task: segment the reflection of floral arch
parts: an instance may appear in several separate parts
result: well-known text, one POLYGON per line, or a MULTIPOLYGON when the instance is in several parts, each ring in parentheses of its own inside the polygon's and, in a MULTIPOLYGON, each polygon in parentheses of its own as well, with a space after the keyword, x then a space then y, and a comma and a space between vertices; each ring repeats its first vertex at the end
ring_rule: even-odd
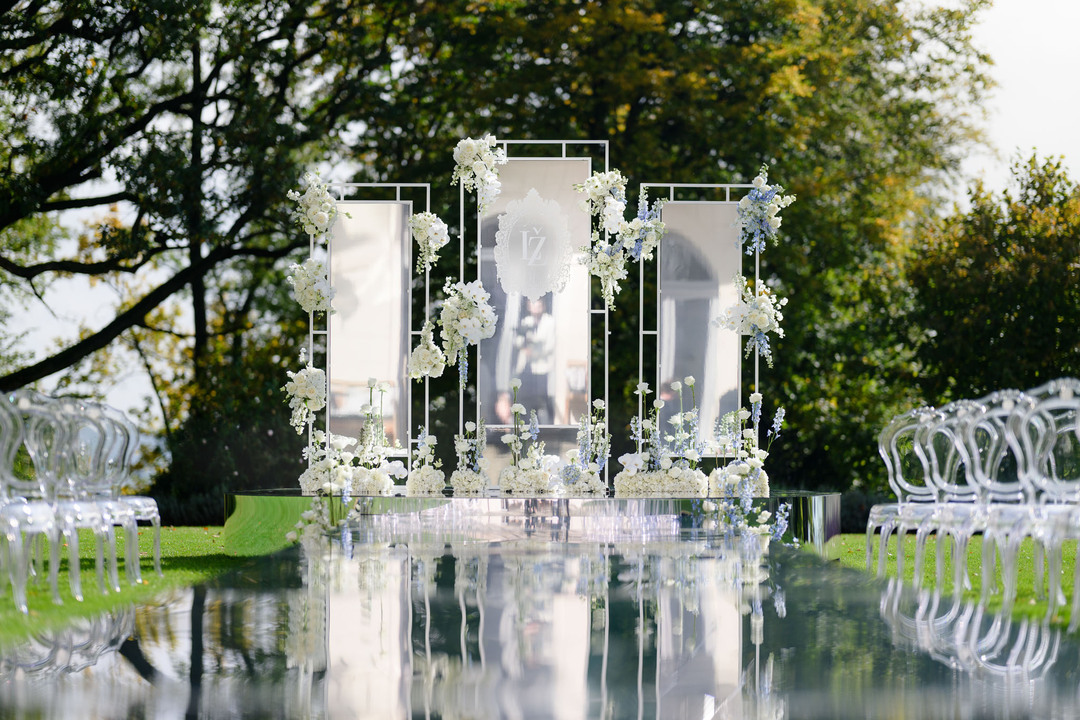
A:
POLYGON ((499 224, 494 252, 499 281, 506 292, 515 292, 535 300, 551 292, 560 293, 568 283, 572 249, 566 216, 557 201, 543 199, 533 187, 524 198, 508 203, 507 211, 499 216, 499 224))

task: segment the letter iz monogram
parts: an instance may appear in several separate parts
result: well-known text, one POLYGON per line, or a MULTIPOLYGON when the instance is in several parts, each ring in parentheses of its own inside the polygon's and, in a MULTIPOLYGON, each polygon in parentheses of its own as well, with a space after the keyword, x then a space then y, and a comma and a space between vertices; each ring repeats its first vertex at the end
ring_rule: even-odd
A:
POLYGON ((522 230, 522 259, 530 266, 536 266, 545 264, 541 259, 541 251, 546 240, 546 237, 538 234, 543 229, 540 227, 533 227, 531 236, 529 230, 522 230))

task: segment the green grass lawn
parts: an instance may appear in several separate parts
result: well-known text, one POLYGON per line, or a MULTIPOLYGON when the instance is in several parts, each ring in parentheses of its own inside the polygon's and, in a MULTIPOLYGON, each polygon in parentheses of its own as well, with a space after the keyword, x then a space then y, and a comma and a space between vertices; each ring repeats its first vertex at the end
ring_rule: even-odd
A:
POLYGON ((129 604, 147 601, 166 590, 193 585, 249 562, 250 558, 229 554, 224 550, 222 527, 162 527, 162 577, 157 576, 153 568, 153 529, 148 527, 139 527, 142 585, 133 586, 124 577, 122 529, 116 531, 121 592, 102 594, 98 588, 94 560, 94 542, 89 534, 80 535, 80 575, 84 599, 80 603, 71 596, 67 573, 66 548, 59 579, 62 605, 53 604, 47 576, 27 588, 29 614, 23 614, 15 608, 8 580, 4 576, 0 596, 0 647, 19 642, 35 631, 60 626, 76 617, 88 617, 129 604))
MULTIPOLYGON (((1035 548, 1029 538, 1022 546, 1019 553, 1017 595, 1013 611, 1015 616, 1041 619, 1046 615, 1048 607, 1045 597, 1048 573, 1044 574, 1043 591, 1038 593, 1035 585, 1036 571, 1035 548)), ((831 556, 838 557, 842 565, 865 572, 865 534, 845 534, 832 539, 831 556)), ((1076 560, 1077 543, 1073 541, 1065 544, 1063 551, 1062 587, 1066 597, 1066 605, 1056 609, 1051 621, 1054 625, 1067 626, 1069 622, 1073 587, 1073 573, 1076 560)), ((965 591, 965 599, 978 600, 984 578, 982 570, 982 537, 975 536, 968 547, 967 564, 972 588, 965 591)), ((936 590, 935 568, 937 544, 932 536, 928 541, 923 576, 923 588, 936 590)), ((903 581, 910 586, 914 582, 915 534, 910 532, 905 540, 903 581)), ((944 582, 941 591, 944 596, 951 595, 953 588, 953 566, 951 546, 947 546, 944 555, 944 582)), ((887 577, 896 577, 896 535, 890 539, 887 549, 888 554, 887 577)), ((992 612, 1001 608, 1001 594, 997 592, 991 596, 989 607, 992 612)), ((876 571, 879 535, 874 536, 874 567, 876 571)), ((994 567, 996 586, 1000 589, 1000 561, 994 567)))

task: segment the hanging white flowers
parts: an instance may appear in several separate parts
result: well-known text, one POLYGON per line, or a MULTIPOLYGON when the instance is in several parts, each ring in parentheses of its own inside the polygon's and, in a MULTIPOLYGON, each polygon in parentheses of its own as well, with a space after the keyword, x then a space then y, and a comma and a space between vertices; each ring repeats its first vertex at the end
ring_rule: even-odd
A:
POLYGON ((325 266, 322 262, 314 258, 310 258, 302 264, 294 264, 290 266, 291 274, 287 276, 287 280, 293 288, 292 296, 306 312, 328 312, 333 313, 332 301, 336 290, 331 286, 325 266))
POLYGON ((417 275, 422 275, 433 266, 438 259, 438 251, 447 244, 449 240, 447 224, 432 212, 421 212, 411 216, 409 222, 412 236, 418 247, 416 266, 417 275))
POLYGON ((753 187, 739 202, 737 211, 740 234, 739 243, 745 247, 746 254, 751 255, 755 252, 764 252, 766 240, 777 241, 778 231, 782 223, 780 211, 792 204, 797 198, 793 195, 784 196, 782 185, 768 185, 768 166, 763 164, 758 174, 753 181, 753 187))
MULTIPOLYGON (((326 377, 324 371, 309 364, 298 372, 287 371, 289 381, 281 388, 287 395, 287 400, 292 411, 290 425, 301 435, 306 426, 314 421, 315 413, 323 409, 326 403, 326 377)), ((301 365, 306 362, 306 349, 301 349, 300 356, 301 365)))
POLYGON ((460 386, 464 387, 467 374, 467 355, 466 350, 469 345, 476 345, 482 340, 493 336, 496 328, 497 316, 492 306, 487 302, 490 296, 480 280, 467 283, 460 282, 452 284, 448 282, 445 287, 446 298, 443 303, 439 318, 444 350, 448 364, 458 364, 460 386))
POLYGON ((425 323, 421 332, 421 343, 413 349, 408 362, 408 372, 412 379, 421 379, 425 377, 440 377, 444 370, 446 362, 445 354, 434 341, 433 336, 434 325, 432 321, 428 319, 425 323))
POLYGON ((322 182, 318 175, 307 171, 302 177, 302 182, 306 187, 303 193, 291 189, 286 196, 298 204, 292 215, 308 235, 318 237, 328 232, 336 216, 336 204, 329 192, 326 183, 322 182))
POLYGON ((581 261, 588 265, 590 274, 600 279, 603 298, 608 308, 614 309, 616 296, 621 289, 620 282, 627 277, 627 259, 638 261, 650 260, 666 228, 660 220, 661 201, 657 201, 650 207, 644 190, 641 196, 637 216, 628 223, 624 217, 626 206, 625 194, 626 178, 617 170, 595 173, 584 183, 575 185, 575 189, 586 195, 581 204, 582 209, 600 220, 600 229, 593 232, 591 245, 580 249, 587 256, 581 261))
POLYGON ((713 319, 714 325, 723 329, 733 330, 739 334, 749 336, 745 351, 747 357, 753 351, 758 351, 772 367, 772 350, 768 335, 772 333, 781 338, 784 334, 781 324, 783 318, 782 309, 787 303, 787 298, 780 298, 770 288, 759 282, 756 288, 750 287, 743 276, 736 275, 734 281, 740 297, 738 302, 724 310, 720 317, 713 319))
POLYGON ((489 134, 479 139, 463 138, 456 146, 453 154, 456 165, 453 174, 452 182, 459 182, 465 189, 477 192, 479 210, 482 215, 490 205, 498 196, 501 190, 497 166, 507 163, 505 151, 501 148, 496 148, 496 138, 489 134))

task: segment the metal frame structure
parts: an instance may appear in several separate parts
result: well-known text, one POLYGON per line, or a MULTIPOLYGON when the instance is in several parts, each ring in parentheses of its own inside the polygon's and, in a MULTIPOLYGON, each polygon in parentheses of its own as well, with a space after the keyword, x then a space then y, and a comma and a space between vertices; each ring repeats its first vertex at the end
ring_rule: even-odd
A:
MULTIPOLYGON (((611 148, 607 140, 501 140, 497 142, 506 153, 508 160, 576 158, 587 157, 591 159, 589 155, 570 155, 567 150, 572 146, 598 146, 603 148, 604 168, 605 173, 610 169, 609 153, 611 148), (531 156, 510 156, 510 146, 545 146, 558 147, 561 152, 557 155, 531 156)), ((592 320, 599 315, 603 315, 604 348, 603 353, 604 380, 603 399, 607 408, 609 391, 609 318, 606 306, 602 309, 592 308, 590 298, 589 347, 590 362, 587 382, 590 398, 594 389, 592 385, 592 365, 591 352, 592 320)), ((466 237, 465 232, 466 225, 465 192, 464 187, 459 187, 459 281, 465 282, 466 237)), ((475 254, 478 272, 481 259, 481 217, 478 207, 474 214, 475 254)), ((459 401, 458 434, 464 431, 464 393, 459 388, 459 401)), ((475 421, 479 422, 479 406, 477 406, 475 421)), ((591 299, 592 279, 590 275, 589 283, 591 299)), ((479 348, 476 349, 477 361, 479 360, 479 348)), ((561 425, 541 427, 569 427, 561 425)))
MULTIPOLYGON (((409 206, 409 217, 413 214, 413 200, 402 199, 402 190, 406 188, 424 189, 424 212, 431 209, 431 183, 327 183, 328 191, 337 196, 338 203, 346 201, 373 203, 403 203, 409 206), (347 198, 346 195, 361 189, 394 189, 394 200, 367 200, 347 198)), ((314 359, 314 339, 317 334, 325 337, 326 354, 324 364, 328 390, 332 375, 330 361, 332 337, 329 331, 329 313, 324 313, 322 328, 316 330, 314 313, 309 313, 308 357, 314 359)), ((412 385, 410 381, 405 388, 407 455, 410 460, 412 456, 412 385)), ((409 310, 407 335, 411 343, 423 330, 412 328, 412 291, 410 286, 408 293, 409 310)), ((425 303, 424 307, 425 321, 430 317, 430 272, 426 269, 424 280, 425 303)), ((424 388, 424 426, 429 427, 430 392, 429 381, 425 377, 424 388)), ((328 276, 332 276, 333 255, 330 237, 326 239, 327 260, 326 267, 328 276)), ((323 413, 324 428, 329 429, 329 401, 323 413)), ((315 237, 309 236, 309 254, 314 255, 315 237)), ((410 241, 408 252, 410 268, 414 258, 410 241)), ((309 427, 309 444, 311 439, 309 427)))
MULTIPOLYGON (((638 383, 643 382, 644 337, 648 335, 655 338, 657 375, 654 380, 658 388, 660 381, 660 355, 659 338, 660 306, 662 291, 658 280, 653 328, 649 331, 645 326, 644 276, 644 264, 639 262, 639 322, 638 345, 638 383)), ((732 191, 753 189, 753 184, 709 184, 687 183, 665 183, 654 182, 639 184, 639 197, 643 196, 650 188, 666 188, 667 201, 676 201, 676 190, 722 191, 723 200, 679 200, 683 202, 701 202, 706 203, 737 204, 739 200, 732 200, 732 191)), ((754 391, 760 391, 759 368, 759 354, 755 350, 754 359, 754 391)), ((760 252, 754 251, 754 279, 756 288, 760 277, 760 252)), ((740 337, 740 375, 737 385, 741 405, 742 391, 741 372, 742 342, 740 337)), ((643 407, 644 397, 639 394, 637 415, 640 422, 643 418, 643 407)), ((662 252, 663 241, 662 238, 657 253, 657 266, 662 252)))

